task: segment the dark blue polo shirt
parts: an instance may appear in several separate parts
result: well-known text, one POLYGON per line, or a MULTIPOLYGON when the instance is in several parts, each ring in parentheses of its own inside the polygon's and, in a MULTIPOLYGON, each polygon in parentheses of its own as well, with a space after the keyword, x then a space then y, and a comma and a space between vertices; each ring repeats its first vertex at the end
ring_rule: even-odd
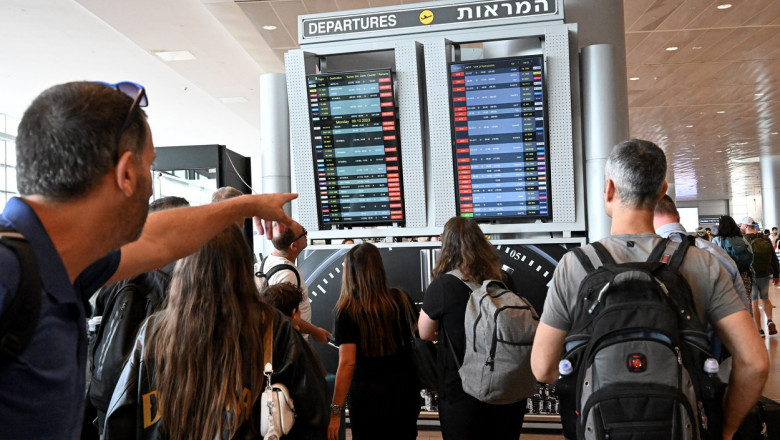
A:
MULTIPOLYGON (((87 345, 85 301, 114 274, 119 264, 120 252, 115 250, 92 264, 71 284, 65 267, 50 238, 34 211, 22 199, 13 198, 7 204, 0 218, 0 224, 12 227, 25 236, 32 246, 39 266, 42 282, 42 304, 35 334, 28 347, 16 361, 8 365, 0 365, 0 439, 77 439, 80 434, 84 401, 87 345)), ((5 308, 11 295, 15 295, 19 280, 19 263, 14 254, 4 246, 0 246, 0 314, 5 308)))

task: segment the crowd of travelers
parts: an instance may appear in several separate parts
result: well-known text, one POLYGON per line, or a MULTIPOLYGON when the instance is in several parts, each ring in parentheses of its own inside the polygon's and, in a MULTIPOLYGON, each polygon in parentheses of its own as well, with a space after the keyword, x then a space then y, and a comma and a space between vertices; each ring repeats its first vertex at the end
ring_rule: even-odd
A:
MULTIPOLYGON (((3 354, 0 367, 0 438, 77 439, 93 434, 104 439, 221 439, 270 438, 268 432, 281 432, 282 439, 344 439, 346 407, 353 439, 415 439, 420 406, 414 340, 436 341, 440 423, 444 439, 519 439, 525 412, 525 400, 492 404, 465 391, 459 368, 468 349, 464 326, 475 284, 504 279, 497 251, 474 220, 455 216, 442 228, 440 253, 419 311, 405 291, 389 286, 381 253, 371 242, 351 246, 346 253, 332 331, 312 325, 308 292, 295 260, 308 243, 307 230, 284 213, 283 206, 295 198, 294 194, 245 195, 222 189, 211 204, 193 207, 183 206, 148 212, 154 148, 144 109, 148 100, 144 88, 134 83, 73 82, 52 87, 37 97, 23 116, 16 142, 20 196, 9 201, 0 219, 5 232, 0 247, 0 313, 4 315, 23 296, 37 297, 29 327, 21 329, 21 349, 3 354), (249 217, 275 248, 256 275, 251 251, 240 229, 249 217), (338 369, 330 381, 309 340, 338 345, 338 369), (267 413, 284 410, 266 399, 274 392, 293 402, 295 423, 282 426, 267 413), (100 328, 88 337, 86 323, 92 312, 87 300, 102 288, 100 328), (86 387, 86 371, 94 378, 117 377, 107 388, 86 387), (29 248, 37 261, 37 279, 30 280, 29 248), (111 355, 125 358, 110 367, 111 355), (139 277, 154 280, 142 288, 139 277), (138 315, 112 313, 134 309, 138 315)), ((605 257, 614 265, 676 256, 684 248, 676 268, 691 288, 690 314, 718 340, 731 366, 720 419, 709 420, 729 439, 759 397, 770 367, 760 335, 777 333, 767 293, 771 279, 777 284, 776 229, 766 238, 748 216, 739 224, 724 215, 712 241, 687 239, 672 201, 668 200, 664 151, 651 142, 633 139, 616 145, 605 167, 605 208, 612 221, 610 236, 565 255, 555 269, 530 353, 530 366, 537 381, 552 384, 562 375, 561 363, 578 328, 581 283, 605 257), (749 264, 740 266, 738 251, 744 247, 752 254, 749 264)))

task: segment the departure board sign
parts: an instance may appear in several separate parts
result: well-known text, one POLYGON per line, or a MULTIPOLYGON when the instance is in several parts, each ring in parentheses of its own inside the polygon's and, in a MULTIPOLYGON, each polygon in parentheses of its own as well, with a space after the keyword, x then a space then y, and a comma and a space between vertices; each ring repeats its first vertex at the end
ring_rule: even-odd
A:
POLYGON ((523 57, 450 63, 451 108, 452 114, 454 168, 456 180, 457 215, 486 221, 506 219, 531 218, 547 219, 551 217, 549 191, 549 146, 547 142, 544 71, 542 55, 523 57))
POLYGON ((392 71, 388 69, 311 75, 307 80, 312 132, 312 144, 316 178, 320 226, 376 225, 403 224, 405 220, 402 180, 401 155, 395 106, 392 71))

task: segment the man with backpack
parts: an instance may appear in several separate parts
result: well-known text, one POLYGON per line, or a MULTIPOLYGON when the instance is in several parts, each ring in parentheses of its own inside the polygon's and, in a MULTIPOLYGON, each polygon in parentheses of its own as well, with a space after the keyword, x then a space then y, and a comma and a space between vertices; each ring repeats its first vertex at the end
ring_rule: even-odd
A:
POLYGON ((197 250, 211 238, 238 220, 255 216, 262 218, 270 234, 270 221, 291 222, 281 207, 296 197, 292 194, 266 194, 237 197, 222 203, 168 210, 146 216, 152 191, 151 167, 156 155, 143 107, 148 103, 145 88, 129 81, 114 84, 80 81, 53 86, 35 98, 22 117, 16 138, 17 184, 20 195, 9 200, 0 216, 0 225, 17 230, 16 239, 28 244, 34 256, 33 263, 0 240, 0 324, 14 323, 20 328, 3 330, 0 342, 8 342, 6 336, 25 333, 31 337, 3 345, 0 367, 0 439, 74 439, 80 437, 86 377, 87 343, 86 315, 88 299, 100 286, 153 270, 197 250), (37 299, 37 307, 19 323, 13 310, 17 299, 23 300, 37 299), (40 277, 31 287, 26 279, 37 266, 40 277))
POLYGON ((308 245, 306 229, 294 220, 290 226, 282 231, 274 229, 272 241, 275 250, 260 262, 259 270, 256 274, 258 286, 261 292, 268 286, 283 283, 290 283, 300 288, 303 294, 303 298, 299 306, 300 317, 293 322, 302 333, 311 335, 316 342, 324 344, 328 342, 328 337, 332 335, 326 330, 311 324, 311 307, 306 284, 300 271, 294 262, 298 256, 308 245))
POLYGON ((606 438, 610 432, 620 439, 625 430, 638 434, 632 438, 696 438, 713 436, 731 438, 748 411, 758 399, 768 373, 768 356, 745 308, 733 287, 732 281, 715 256, 688 244, 687 240, 679 243, 664 240, 653 232, 653 209, 666 190, 666 161, 663 151, 651 142, 633 139, 618 144, 612 151, 605 166, 605 208, 612 221, 610 236, 565 255, 557 267, 550 285, 531 355, 532 370, 539 382, 554 383, 558 375, 575 380, 577 393, 571 412, 564 412, 564 397, 560 395, 562 417, 576 417, 577 437, 606 438), (706 352, 706 339, 700 340, 707 322, 712 324, 733 358, 733 366, 721 413, 718 391, 699 378, 705 376, 702 354, 706 352), (571 357, 561 362, 565 347, 571 357), (702 364, 692 365, 689 359, 701 360, 702 364), (709 406, 699 408, 698 402, 708 402, 709 406), (699 395, 711 390, 707 399, 699 395), (615 361, 605 366, 604 359, 615 361), (698 388, 703 381, 708 389, 698 388))
POLYGON ((775 286, 780 282, 780 264, 770 241, 764 234, 756 232, 754 219, 750 217, 744 217, 740 225, 744 239, 750 247, 753 256, 750 268, 752 281, 751 300, 754 319, 760 335, 764 338, 765 334, 761 321, 761 306, 766 314, 767 320, 767 330, 770 336, 777 334, 776 324, 772 320, 772 304, 768 297, 771 274, 775 286))

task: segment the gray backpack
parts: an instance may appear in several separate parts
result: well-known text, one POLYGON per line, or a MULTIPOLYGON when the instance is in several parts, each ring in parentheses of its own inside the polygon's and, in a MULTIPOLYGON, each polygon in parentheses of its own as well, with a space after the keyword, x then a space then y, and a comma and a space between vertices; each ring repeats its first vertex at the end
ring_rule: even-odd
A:
POLYGON ((485 280, 481 285, 464 281, 460 271, 454 270, 448 273, 462 280, 472 291, 467 306, 464 320, 466 339, 466 347, 463 363, 459 368, 463 389, 468 394, 483 402, 494 404, 508 404, 520 401, 534 394, 536 382, 531 370, 530 361, 531 348, 539 321, 539 317, 531 304, 524 298, 506 288, 502 281, 494 280, 485 280))

